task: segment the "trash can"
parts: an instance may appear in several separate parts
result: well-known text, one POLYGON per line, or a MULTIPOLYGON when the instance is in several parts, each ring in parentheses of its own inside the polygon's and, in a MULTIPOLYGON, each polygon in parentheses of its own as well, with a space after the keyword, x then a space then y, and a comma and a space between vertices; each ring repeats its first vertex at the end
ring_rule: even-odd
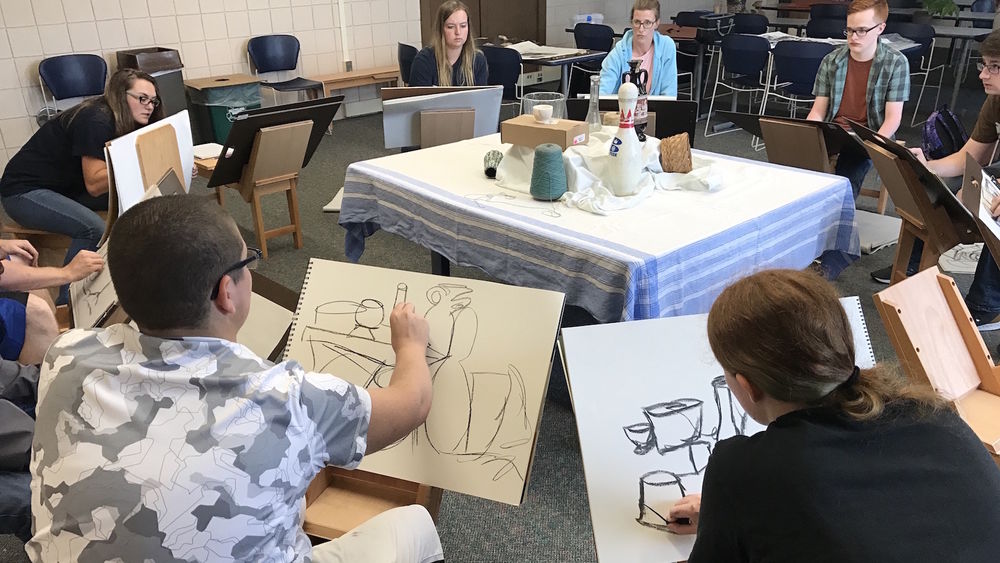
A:
POLYGON ((225 142, 234 121, 241 112, 262 106, 258 78, 247 75, 227 75, 229 76, 212 77, 185 81, 187 92, 192 108, 192 122, 200 139, 195 139, 197 143, 214 142, 221 143, 225 142))
POLYGON ((181 71, 183 67, 178 50, 160 47, 150 47, 135 49, 116 51, 118 69, 127 68, 137 69, 152 75, 155 79, 165 116, 173 115, 187 108, 183 79, 181 71))

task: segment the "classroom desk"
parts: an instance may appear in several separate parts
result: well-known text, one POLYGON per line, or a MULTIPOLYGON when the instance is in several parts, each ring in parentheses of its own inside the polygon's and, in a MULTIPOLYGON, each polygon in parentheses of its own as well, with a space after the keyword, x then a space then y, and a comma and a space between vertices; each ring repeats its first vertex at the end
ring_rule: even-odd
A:
POLYGON ((571 65, 587 62, 603 60, 607 52, 590 50, 585 53, 580 54, 554 57, 533 57, 530 55, 522 55, 522 63, 531 64, 542 66, 559 66, 561 70, 560 90, 564 95, 568 96, 569 86, 569 71, 571 65))
POLYGON ((957 104, 957 100, 960 88, 965 76, 966 64, 971 53, 972 41, 981 36, 989 34, 993 29, 954 26, 944 25, 934 25, 935 35, 940 38, 947 38, 955 40, 961 46, 959 49, 960 55, 954 69, 956 77, 953 87, 950 107, 954 108, 957 104))
POLYGON ((601 323, 708 312, 716 296, 732 281, 764 267, 804 268, 825 251, 840 251, 856 257, 860 253, 849 181, 840 177, 697 151, 693 153, 718 163, 725 187, 713 193, 688 191, 657 192, 636 207, 601 217, 560 203, 536 202, 527 194, 499 188, 482 173, 482 157, 489 149, 505 149, 496 134, 456 143, 354 163, 347 168, 340 222, 347 231, 344 249, 349 260, 358 260, 364 251, 365 238, 381 228, 423 246, 457 264, 477 267, 505 283, 566 292, 568 303, 585 308, 601 323))

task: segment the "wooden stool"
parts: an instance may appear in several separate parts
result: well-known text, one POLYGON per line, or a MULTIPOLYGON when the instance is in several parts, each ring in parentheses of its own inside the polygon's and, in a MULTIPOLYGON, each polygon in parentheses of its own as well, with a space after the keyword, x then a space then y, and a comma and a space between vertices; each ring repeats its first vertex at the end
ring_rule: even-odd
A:
POLYGON ((878 213, 884 215, 887 205, 889 199, 889 195, 886 187, 884 183, 882 183, 878 190, 861 188, 859 195, 870 197, 877 199, 877 209, 878 213))

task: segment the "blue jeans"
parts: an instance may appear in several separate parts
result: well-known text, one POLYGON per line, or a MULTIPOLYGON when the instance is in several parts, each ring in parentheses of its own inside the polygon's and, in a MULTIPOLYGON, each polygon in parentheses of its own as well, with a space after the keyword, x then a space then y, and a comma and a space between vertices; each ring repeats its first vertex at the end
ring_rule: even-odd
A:
MULTIPOLYGON (((971 313, 991 314, 986 316, 994 316, 1000 313, 1000 268, 987 248, 984 245, 977 265, 973 281, 967 294, 965 300, 971 313)), ((917 239, 914 243, 907 270, 914 272, 918 270, 924 241, 917 239)))
MULTIPOLYGON (((104 234, 105 222, 94 210, 107 210, 109 198, 105 195, 95 197, 85 194, 73 199, 48 189, 38 189, 27 192, 4 197, 0 201, 8 215, 15 221, 24 227, 48 231, 66 235, 72 239, 63 264, 68 264, 80 250, 96 250, 97 246, 104 234)), ((58 304, 68 303, 68 284, 60 289, 58 304)))
POLYGON ((864 179, 873 164, 867 152, 862 148, 855 146, 855 144, 846 144, 838 157, 834 173, 850 180, 855 201, 859 195, 864 179))
POLYGON ((26 543, 31 537, 31 518, 30 473, 26 471, 0 471, 0 534, 13 534, 26 543))

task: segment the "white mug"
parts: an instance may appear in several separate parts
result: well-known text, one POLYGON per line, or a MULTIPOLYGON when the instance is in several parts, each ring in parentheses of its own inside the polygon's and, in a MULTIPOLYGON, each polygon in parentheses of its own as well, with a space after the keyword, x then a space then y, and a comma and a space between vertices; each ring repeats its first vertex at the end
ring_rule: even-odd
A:
POLYGON ((533 106, 532 111, 533 116, 536 122, 543 123, 547 123, 551 122, 553 111, 553 106, 548 104, 540 104, 533 106))

